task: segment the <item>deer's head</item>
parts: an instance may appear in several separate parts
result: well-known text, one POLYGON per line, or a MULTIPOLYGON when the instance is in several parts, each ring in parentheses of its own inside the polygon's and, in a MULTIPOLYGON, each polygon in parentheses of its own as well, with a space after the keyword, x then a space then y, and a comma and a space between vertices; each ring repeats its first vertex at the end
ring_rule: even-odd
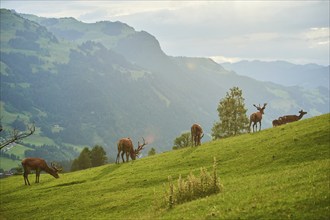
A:
POLYGON ((267 104, 268 103, 264 103, 264 104, 262 108, 259 103, 259 106, 256 106, 254 103, 253 106, 257 108, 258 111, 262 114, 264 114, 264 110, 267 104))
POLYGON ((141 145, 139 141, 138 142, 138 147, 139 148, 135 149, 135 156, 138 156, 143 149, 144 146, 148 144, 148 142, 145 142, 145 140, 142 136, 143 142, 141 145))
POLYGON ((58 172, 59 172, 63 169, 58 168, 52 161, 51 165, 51 169, 50 174, 56 178, 59 178, 58 172))
POLYGON ((305 112, 302 110, 300 110, 299 112, 302 116, 306 114, 308 113, 306 112, 305 112))

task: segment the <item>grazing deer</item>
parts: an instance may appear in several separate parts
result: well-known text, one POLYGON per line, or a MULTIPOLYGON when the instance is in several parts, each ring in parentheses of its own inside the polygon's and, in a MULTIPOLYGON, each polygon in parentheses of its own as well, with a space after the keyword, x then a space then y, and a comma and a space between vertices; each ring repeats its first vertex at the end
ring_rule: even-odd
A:
POLYGON ((119 163, 119 157, 120 151, 121 153, 122 161, 125 162, 124 158, 124 154, 126 154, 126 162, 130 161, 129 160, 129 155, 133 161, 134 160, 135 160, 137 155, 138 155, 145 145, 149 144, 148 143, 147 144, 142 136, 143 142, 143 144, 140 144, 140 142, 138 142, 138 148, 136 149, 134 149, 133 144, 130 138, 124 138, 120 139, 117 145, 118 147, 118 152, 116 160, 116 163, 119 163))
POLYGON ((192 146, 197 146, 201 145, 201 139, 202 139, 204 135, 203 130, 201 126, 197 124, 193 124, 191 128, 191 136, 192 146))
POLYGON ((26 158, 24 159, 23 159, 21 164, 22 164, 24 171, 24 173, 23 173, 25 185, 30 185, 30 183, 28 179, 28 175, 32 169, 36 171, 36 179, 35 183, 39 183, 40 172, 43 171, 44 171, 56 178, 59 178, 58 172, 62 170, 60 169, 58 169, 52 162, 50 167, 49 168, 45 160, 40 158, 26 158))
POLYGON ((297 116, 298 115, 288 115, 281 117, 283 122, 283 124, 294 122, 299 120, 306 114, 308 113, 306 112, 305 112, 302 110, 298 112, 301 113, 297 116))
POLYGON ((256 132, 257 130, 257 124, 259 121, 259 132, 261 129, 261 125, 262 115, 264 114, 264 110, 267 104, 268 103, 264 103, 264 105, 262 108, 259 103, 259 106, 256 106, 254 103, 253 106, 257 108, 258 112, 256 112, 252 114, 251 114, 250 118, 250 122, 249 127, 251 131, 251 125, 253 121, 253 123, 252 128, 254 133, 254 127, 256 127, 256 132))

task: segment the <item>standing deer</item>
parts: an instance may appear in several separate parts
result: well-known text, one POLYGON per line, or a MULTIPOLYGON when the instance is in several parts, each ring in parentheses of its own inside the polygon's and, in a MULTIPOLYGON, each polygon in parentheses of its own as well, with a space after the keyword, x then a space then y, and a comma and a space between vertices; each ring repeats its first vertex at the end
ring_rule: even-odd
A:
POLYGON ((302 110, 298 112, 301 113, 297 116, 298 115, 288 115, 281 117, 283 122, 283 124, 284 124, 297 121, 301 119, 306 113, 307 115, 307 112, 305 112, 302 110))
POLYGON ((124 138, 120 139, 117 145, 118 149, 118 155, 117 153, 116 163, 119 163, 119 157, 120 151, 121 153, 122 161, 125 162, 124 158, 124 154, 126 154, 126 162, 130 161, 129 160, 129 155, 133 161, 134 160, 135 160, 137 155, 138 155, 145 145, 149 144, 148 143, 147 144, 142 136, 143 142, 143 144, 140 144, 140 142, 138 142, 138 148, 136 149, 135 150, 132 142, 130 138, 124 138))
POLYGON ((257 108, 258 112, 256 112, 252 114, 251 114, 250 118, 250 122, 249 127, 251 131, 251 125, 253 121, 252 129, 253 127, 253 133, 254 131, 254 127, 256 127, 256 132, 257 130, 257 124, 259 121, 259 132, 261 129, 261 125, 262 115, 264 114, 264 110, 267 104, 268 103, 264 103, 264 105, 262 108, 259 103, 259 106, 256 106, 254 103, 253 106, 257 108))
POLYGON ((28 175, 32 169, 36 171, 36 179, 35 183, 39 183, 40 172, 43 171, 44 171, 56 178, 59 178, 58 172, 62 170, 60 169, 58 169, 52 162, 50 167, 49 168, 45 160, 40 158, 24 158, 21 163, 23 167, 24 171, 23 175, 24 179, 25 185, 30 185, 30 183, 28 179, 28 175))
POLYGON ((191 128, 191 136, 192 146, 197 146, 201 145, 201 139, 202 139, 204 135, 203 130, 201 126, 197 124, 193 124, 191 128))

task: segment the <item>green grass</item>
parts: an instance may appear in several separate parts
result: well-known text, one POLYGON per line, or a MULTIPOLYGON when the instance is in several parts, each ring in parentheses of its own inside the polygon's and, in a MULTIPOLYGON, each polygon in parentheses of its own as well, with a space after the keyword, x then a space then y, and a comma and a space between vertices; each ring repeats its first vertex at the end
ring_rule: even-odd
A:
POLYGON ((22 176, 16 176, 0 180, 1 187, 0 194, 1 198, 0 219, 48 219, 52 217, 58 219, 329 219, 330 215, 330 156, 330 149, 329 144, 330 136, 330 114, 317 117, 258 132, 206 143, 197 148, 188 148, 164 153, 120 165, 112 164, 73 173, 61 174, 58 180, 47 174, 41 175, 39 184, 34 183, 35 175, 30 175, 31 187, 25 186, 22 176), (175 182, 181 174, 184 179, 192 171, 196 176, 202 166, 212 171, 213 157, 217 157, 218 173, 224 190, 218 194, 176 205, 171 210, 162 205, 164 194, 164 183, 167 184, 169 174, 175 182))

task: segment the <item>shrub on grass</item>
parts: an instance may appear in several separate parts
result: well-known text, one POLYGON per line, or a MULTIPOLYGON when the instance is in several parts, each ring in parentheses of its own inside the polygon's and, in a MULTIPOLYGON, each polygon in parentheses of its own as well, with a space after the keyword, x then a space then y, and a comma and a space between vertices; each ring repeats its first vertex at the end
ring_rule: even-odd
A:
POLYGON ((169 185, 167 190, 165 185, 165 194, 164 199, 169 208, 172 208, 174 204, 179 204, 200 198, 202 198, 210 195, 219 193, 221 191, 222 187, 221 183, 216 171, 217 167, 216 158, 214 158, 213 171, 210 175, 206 168, 200 168, 200 176, 196 177, 191 171, 189 175, 184 180, 181 175, 179 177, 177 181, 177 186, 174 186, 171 175, 168 177, 169 185))

